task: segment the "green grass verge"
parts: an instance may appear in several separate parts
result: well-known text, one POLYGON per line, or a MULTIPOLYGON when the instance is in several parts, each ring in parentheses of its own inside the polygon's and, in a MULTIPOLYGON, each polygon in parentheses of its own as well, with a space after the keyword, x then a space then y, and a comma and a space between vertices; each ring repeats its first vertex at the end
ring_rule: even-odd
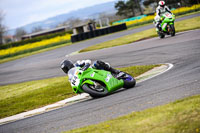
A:
POLYGON ((189 97, 181 100, 179 100, 169 104, 156 107, 144 110, 145 111, 134 112, 128 115, 127 115, 111 120, 95 125, 93 125, 73 130, 64 133, 120 133, 200 133, 200 95, 196 95, 196 96, 189 97))
MULTIPOLYGON (((128 44, 134 42, 145 39, 155 37, 157 36, 157 34, 154 27, 151 29, 147 30, 133 34, 132 34, 118 38, 114 40, 112 40, 95 45, 89 47, 81 50, 80 52, 85 52, 95 50, 106 48, 122 45, 128 44)), ((193 18, 181 21, 175 23, 176 32, 187 31, 187 30, 198 29, 200 28, 200 17, 197 17, 193 18)))
MULTIPOLYGON (((46 79, 42 80, 32 81, 22 83, 0 86, 0 118, 2 118, 17 114, 23 112, 37 108, 50 104, 54 103, 61 100, 71 97, 75 95, 72 90, 69 82, 68 81, 67 77, 59 77, 55 78, 46 79)), ((146 66, 133 66, 124 68, 120 68, 120 69, 129 73, 135 77, 159 65, 148 65, 146 66)))

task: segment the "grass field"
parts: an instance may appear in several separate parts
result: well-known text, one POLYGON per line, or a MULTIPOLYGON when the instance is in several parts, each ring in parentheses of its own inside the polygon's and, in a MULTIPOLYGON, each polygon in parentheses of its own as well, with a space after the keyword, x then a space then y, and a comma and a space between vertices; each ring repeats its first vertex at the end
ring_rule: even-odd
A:
POLYGON ((65 132, 66 133, 200 133, 200 95, 196 95, 196 96, 189 97, 181 100, 179 100, 169 104, 156 107, 144 110, 145 111, 134 112, 128 115, 127 115, 111 120, 95 125, 93 125, 65 132))
MULTIPOLYGON (((67 77, 59 77, 55 78, 46 79, 42 80, 32 81, 22 83, 0 86, 0 118, 2 118, 13 115, 30 110, 54 103, 61 100, 71 97, 75 95, 72 90, 69 82, 68 81, 67 77)), ((135 66, 123 68, 120 68, 120 69, 129 73, 135 77, 159 65, 149 65, 147 66, 135 66)))
MULTIPOLYGON (((80 52, 85 52, 95 50, 106 48, 122 45, 128 44, 133 42, 141 40, 158 36, 155 30, 155 28, 153 28, 151 29, 137 33, 121 37, 114 40, 109 41, 105 42, 95 45, 89 47, 81 50, 80 52)), ((200 27, 200 17, 196 17, 194 18, 193 18, 177 22, 175 22, 175 24, 176 32, 187 31, 185 30, 199 29, 200 27)))

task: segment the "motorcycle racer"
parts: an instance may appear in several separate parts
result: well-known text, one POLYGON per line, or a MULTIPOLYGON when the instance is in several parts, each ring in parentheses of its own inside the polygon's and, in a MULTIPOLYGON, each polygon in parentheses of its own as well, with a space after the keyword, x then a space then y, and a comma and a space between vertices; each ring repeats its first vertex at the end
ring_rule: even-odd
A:
POLYGON ((73 68, 76 67, 81 67, 81 70, 85 71, 87 68, 91 66, 96 69, 102 69, 108 71, 112 72, 110 73, 119 74, 120 72, 120 71, 115 69, 111 67, 109 63, 106 63, 102 61, 98 60, 96 61, 92 64, 91 60, 81 60, 80 62, 80 60, 73 64, 73 62, 69 60, 65 60, 61 62, 61 68, 67 75, 68 73, 68 71, 73 68))
POLYGON ((164 13, 169 12, 171 15, 172 13, 168 7, 166 6, 164 1, 160 1, 158 4, 160 5, 156 8, 156 15, 154 19, 155 25, 159 32, 160 30, 161 32, 161 26, 160 28, 161 21, 162 23, 161 17, 164 13))
POLYGON ((71 85, 73 91, 77 94, 84 93, 88 93, 91 97, 96 98, 106 96, 117 90, 121 88, 127 89, 135 87, 136 81, 133 76, 132 76, 125 72, 117 70, 111 67, 110 64, 102 61, 98 60, 93 63, 89 60, 85 60, 77 61, 77 62, 73 64, 73 62, 69 60, 66 60, 62 61, 61 66, 62 70, 68 75, 68 79, 71 85))

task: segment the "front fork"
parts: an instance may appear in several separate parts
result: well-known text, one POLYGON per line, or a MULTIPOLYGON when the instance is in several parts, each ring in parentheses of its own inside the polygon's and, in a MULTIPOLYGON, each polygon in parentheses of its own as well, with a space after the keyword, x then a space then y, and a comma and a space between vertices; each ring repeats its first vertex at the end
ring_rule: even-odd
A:
POLYGON ((173 29, 171 29, 171 25, 174 25, 174 23, 169 23, 168 27, 168 31, 169 33, 172 32, 173 29))

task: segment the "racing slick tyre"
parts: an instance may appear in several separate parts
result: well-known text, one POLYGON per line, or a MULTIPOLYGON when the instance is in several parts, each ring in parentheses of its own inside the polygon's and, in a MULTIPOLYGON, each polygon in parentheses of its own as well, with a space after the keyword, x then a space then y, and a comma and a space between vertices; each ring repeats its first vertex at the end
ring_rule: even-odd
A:
POLYGON ((170 25, 171 32, 170 33, 171 36, 175 36, 175 29, 174 25, 170 25))
POLYGON ((108 91, 107 88, 102 85, 99 84, 98 86, 92 85, 86 83, 86 84, 83 85, 82 88, 84 92, 88 93, 91 97, 96 98, 103 97, 107 95, 108 95, 108 91))

